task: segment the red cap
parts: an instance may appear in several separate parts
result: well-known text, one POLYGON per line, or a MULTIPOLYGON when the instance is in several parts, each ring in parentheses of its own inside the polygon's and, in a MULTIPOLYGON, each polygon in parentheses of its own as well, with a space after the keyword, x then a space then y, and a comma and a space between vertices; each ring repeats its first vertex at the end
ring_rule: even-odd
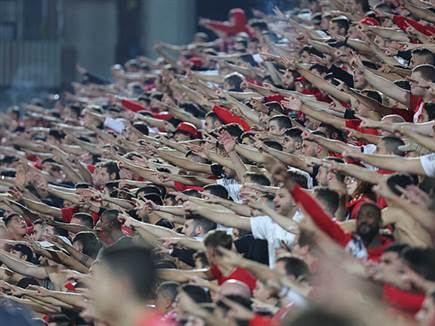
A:
POLYGON ((176 129, 176 131, 183 131, 189 133, 194 137, 196 137, 198 136, 198 132, 196 127, 192 124, 187 122, 182 122, 180 123, 179 123, 176 129))
POLYGON ((199 57, 193 57, 189 60, 191 64, 195 67, 201 67, 203 66, 203 62, 201 58, 199 57))
POLYGON ((360 23, 367 25, 374 26, 380 26, 380 24, 378 20, 372 17, 364 17, 364 18, 360 20, 360 23))

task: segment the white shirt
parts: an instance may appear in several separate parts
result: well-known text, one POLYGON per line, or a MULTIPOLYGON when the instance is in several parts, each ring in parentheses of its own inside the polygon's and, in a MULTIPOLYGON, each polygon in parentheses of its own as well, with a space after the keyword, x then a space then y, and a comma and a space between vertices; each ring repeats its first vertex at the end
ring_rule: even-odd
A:
POLYGON ((230 196, 232 200, 237 203, 241 203, 242 201, 239 195, 241 187, 241 184, 236 181, 235 179, 231 178, 232 179, 223 178, 221 179, 216 180, 216 184, 224 186, 228 192, 229 198, 230 196))
POLYGON ((276 260, 276 256, 275 252, 281 245, 282 240, 286 245, 290 247, 294 243, 295 239, 295 235, 287 231, 273 221, 270 217, 266 216, 258 216, 250 219, 251 228, 254 238, 259 239, 266 240, 268 244, 269 265, 272 269, 275 264, 276 260))
POLYGON ((420 162, 424 171, 427 176, 431 177, 435 177, 435 153, 430 153, 432 154, 425 155, 420 157, 420 162))

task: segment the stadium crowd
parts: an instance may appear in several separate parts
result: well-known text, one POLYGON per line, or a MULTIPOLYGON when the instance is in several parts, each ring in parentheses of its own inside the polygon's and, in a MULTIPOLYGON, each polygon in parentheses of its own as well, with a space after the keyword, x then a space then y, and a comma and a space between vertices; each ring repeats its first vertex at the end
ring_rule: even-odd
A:
POLYGON ((435 30, 435 8, 432 0, 299 0, 297 8, 287 12, 276 8, 270 13, 232 9, 226 22, 201 18, 198 24, 217 36, 197 32, 192 43, 184 46, 156 44, 157 60, 139 57, 112 67, 112 80, 106 80, 77 65, 80 80, 72 84, 73 91, 9 109, 1 115, 0 203, 2 219, 0 227, 0 315, 11 319, 7 325, 107 325, 112 326, 201 325, 344 325, 435 325, 435 30))

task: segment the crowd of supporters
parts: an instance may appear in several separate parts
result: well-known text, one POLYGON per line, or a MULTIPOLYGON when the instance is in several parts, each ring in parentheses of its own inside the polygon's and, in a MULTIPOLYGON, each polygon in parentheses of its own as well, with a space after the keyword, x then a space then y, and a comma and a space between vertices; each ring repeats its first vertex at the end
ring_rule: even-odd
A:
POLYGON ((200 18, 199 25, 211 33, 197 33, 191 44, 180 46, 161 43, 155 45, 156 61, 142 56, 112 67, 112 80, 105 80, 78 65, 79 81, 72 84, 72 91, 13 107, 1 115, 0 174, 0 324, 5 325, 97 325, 120 326, 191 325, 311 326, 318 325, 435 325, 435 8, 432 0, 299 0, 296 8, 286 12, 274 7, 273 13, 232 9, 226 22, 200 18))

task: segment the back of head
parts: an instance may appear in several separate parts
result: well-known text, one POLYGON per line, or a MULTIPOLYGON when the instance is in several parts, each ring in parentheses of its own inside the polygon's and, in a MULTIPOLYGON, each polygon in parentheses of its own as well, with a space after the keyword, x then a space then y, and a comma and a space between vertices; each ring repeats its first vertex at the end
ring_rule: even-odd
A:
POLYGON ((73 243, 77 241, 77 242, 82 243, 81 244, 83 248, 82 253, 92 258, 96 258, 101 247, 102 246, 99 240, 96 235, 92 232, 83 231, 76 234, 73 240, 73 243))
POLYGON ((220 286, 219 291, 220 295, 225 296, 233 295, 237 295, 249 299, 251 296, 251 291, 249 287, 244 283, 238 280, 231 279, 226 281, 220 286))
POLYGON ((402 194, 398 187, 404 188, 404 190, 407 186, 414 185, 415 181, 410 175, 406 174, 394 174, 390 176, 389 176, 387 180, 387 184, 391 191, 393 191, 396 195, 401 196, 402 194))
POLYGON ((217 196, 224 199, 228 199, 229 197, 227 189, 224 186, 216 184, 211 184, 204 187, 204 190, 210 192, 212 195, 217 196))
POLYGON ((297 280, 306 280, 310 273, 309 270, 308 266, 302 259, 295 257, 283 257, 278 259, 277 258, 277 262, 282 262, 284 265, 285 270, 286 274, 289 278, 291 276, 293 277, 297 280))
POLYGON ((215 230, 209 232, 204 239, 204 246, 206 247, 215 248, 222 247, 229 250, 232 248, 232 237, 225 232, 226 231, 219 230, 215 230))
POLYGON ((434 282, 435 280, 435 250, 430 248, 408 248, 402 252, 401 258, 412 270, 427 280, 434 282))
POLYGON ((212 302, 211 295, 210 297, 210 292, 204 288, 200 286, 191 284, 188 284, 181 286, 180 290, 184 291, 191 299, 197 303, 208 303, 212 302))
POLYGON ((144 247, 135 246, 125 247, 113 246, 107 248, 102 252, 101 259, 102 263, 107 266, 113 276, 128 282, 129 286, 133 293, 139 300, 147 300, 153 296, 156 280, 156 273, 154 256, 150 250, 144 247))
POLYGON ((414 68, 413 72, 418 72, 425 81, 433 83, 435 82, 435 68, 433 65, 427 64, 423 64, 414 68))
POLYGON ((393 136, 386 136, 381 139, 384 143, 386 153, 384 154, 392 154, 400 156, 403 156, 404 153, 399 149, 399 147, 405 145, 404 141, 401 138, 393 136))
POLYGON ((381 211, 381 209, 374 203, 368 202, 364 202, 359 208, 357 213, 356 216, 357 220, 360 218, 367 216, 373 217, 373 218, 377 219, 380 224, 382 220, 381 211))
POLYGON ((161 293, 164 296, 169 298, 172 302, 176 300, 175 299, 178 293, 178 289, 180 285, 179 283, 175 282, 168 281, 160 284, 160 285, 158 288, 157 292, 161 293))
POLYGON ((340 197, 337 192, 333 191, 326 187, 316 187, 314 190, 315 196, 317 200, 321 203, 323 208, 332 216, 334 216, 336 211, 337 211, 339 204, 340 197))
POLYGON ((247 172, 249 173, 245 173, 245 180, 249 180, 249 183, 252 183, 264 186, 270 186, 271 184, 270 180, 265 176, 265 175, 253 172, 247 172))

